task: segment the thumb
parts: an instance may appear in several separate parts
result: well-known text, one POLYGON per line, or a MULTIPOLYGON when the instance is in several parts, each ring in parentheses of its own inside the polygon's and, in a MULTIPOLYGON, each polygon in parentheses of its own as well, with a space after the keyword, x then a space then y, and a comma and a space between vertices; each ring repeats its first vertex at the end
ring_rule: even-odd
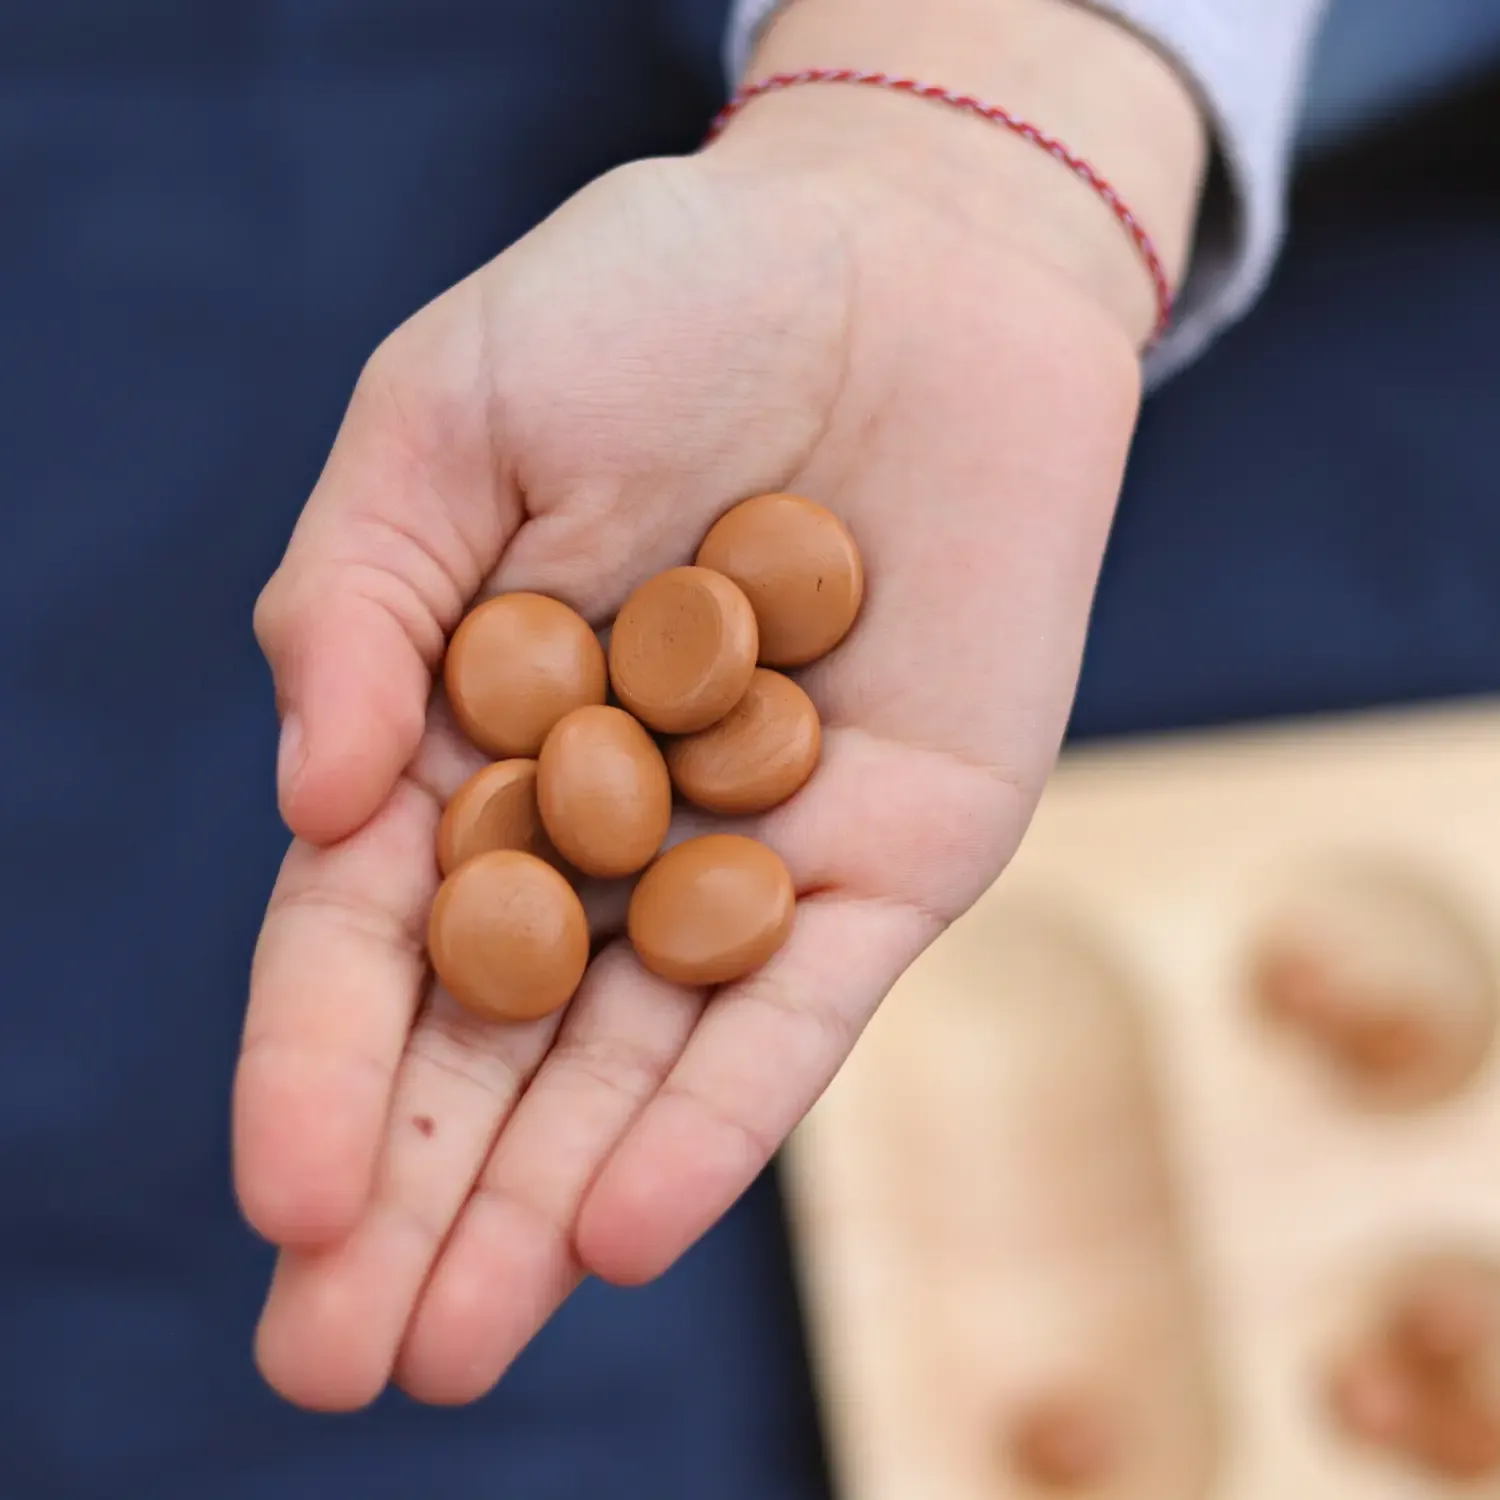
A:
POLYGON ((379 809, 415 753, 423 732, 433 677, 449 633, 520 522, 521 503, 489 441, 491 393, 483 356, 482 308, 460 286, 426 309, 384 343, 361 375, 327 464, 295 529, 284 558, 256 604, 255 633, 273 672, 282 727, 277 776, 281 814, 294 834, 321 846, 351 834, 379 809))

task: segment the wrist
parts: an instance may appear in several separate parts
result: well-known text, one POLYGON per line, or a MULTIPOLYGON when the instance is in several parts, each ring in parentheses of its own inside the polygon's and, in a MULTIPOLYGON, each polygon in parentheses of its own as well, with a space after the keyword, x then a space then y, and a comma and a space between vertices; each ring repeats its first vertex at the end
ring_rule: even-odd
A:
MULTIPOLYGON (((1105 16, 1061 0, 930 0, 919 9, 908 0, 795 0, 767 27, 747 77, 832 65, 900 73, 996 103, 1057 138, 1106 177, 1151 236, 1174 286, 1186 263, 1206 150, 1203 122, 1191 92, 1174 70, 1143 41, 1105 16)), ((1140 347, 1154 325, 1156 298, 1148 272, 1124 228, 1091 188, 1035 143, 951 107, 877 90, 833 84, 796 88, 758 100, 732 121, 714 151, 727 161, 750 159, 865 183, 960 232, 1012 252, 1019 251, 1059 272, 1103 307, 1140 347)))

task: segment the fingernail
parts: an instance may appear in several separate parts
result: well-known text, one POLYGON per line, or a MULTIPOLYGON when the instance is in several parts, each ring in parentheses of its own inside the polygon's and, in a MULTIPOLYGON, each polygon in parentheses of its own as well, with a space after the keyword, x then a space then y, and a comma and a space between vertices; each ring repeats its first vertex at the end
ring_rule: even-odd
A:
POLYGON ((304 766, 306 756, 304 732, 300 717, 295 711, 287 715, 282 724, 278 753, 277 774, 279 791, 283 799, 292 792, 304 766))

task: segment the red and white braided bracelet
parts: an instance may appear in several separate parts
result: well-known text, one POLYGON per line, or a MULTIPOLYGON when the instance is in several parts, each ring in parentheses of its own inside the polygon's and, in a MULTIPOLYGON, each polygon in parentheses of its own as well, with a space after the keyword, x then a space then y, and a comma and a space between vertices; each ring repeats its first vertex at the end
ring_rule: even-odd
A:
POLYGON ((1154 288, 1158 315, 1152 341, 1161 337, 1170 324, 1174 298, 1164 264, 1148 232, 1111 184, 1089 163, 1044 130, 1002 108, 940 86, 882 72, 836 68, 811 68, 793 72, 778 73, 740 87, 711 123, 706 140, 711 142, 748 103, 764 95, 807 84, 838 83, 880 88, 938 102, 976 116, 1008 130, 1046 151, 1069 169, 1100 197, 1128 234, 1144 262, 1154 288))

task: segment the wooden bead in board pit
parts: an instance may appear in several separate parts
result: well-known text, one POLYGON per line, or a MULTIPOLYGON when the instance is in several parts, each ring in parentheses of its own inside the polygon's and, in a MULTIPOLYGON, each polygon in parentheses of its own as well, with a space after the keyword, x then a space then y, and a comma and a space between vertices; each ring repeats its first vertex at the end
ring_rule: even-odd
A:
POLYGON ((728 576, 742 589, 753 607, 759 631, 759 662, 765 666, 786 667, 805 665, 826 654, 848 634, 858 614, 864 594, 864 572, 860 552, 849 529, 831 510, 800 496, 773 493, 746 500, 725 513, 708 532, 695 558, 698 565, 728 576))
POLYGON ((1413 1272, 1402 1289, 1391 1318, 1391 1334, 1395 1347, 1419 1370, 1444 1372, 1454 1370, 1500 1343, 1500 1280, 1489 1266, 1455 1259, 1436 1261, 1413 1272))
POLYGON ((588 923, 579 896, 556 869, 534 855, 511 849, 479 854, 458 866, 439 887, 429 919, 428 950, 437 977, 460 1004, 486 1020, 517 1022, 538 1019, 567 1005, 582 978, 589 958, 588 923))
POLYGON ((723 984, 745 977, 762 966, 784 945, 792 929, 796 895, 788 868, 770 848, 744 836, 714 833, 685 841, 665 853, 641 877, 632 894, 627 913, 627 931, 637 955, 648 970, 672 982, 689 985, 723 984))
POLYGON ((468 779, 449 800, 440 822, 437 837, 437 856, 440 872, 445 876, 472 856, 493 850, 518 849, 549 860, 556 857, 540 820, 536 789, 537 765, 535 760, 517 758, 488 765, 468 779))
POLYGON ((456 719, 472 743, 496 757, 535 757, 551 728, 567 713, 580 706, 603 703, 607 695, 607 669, 604 651, 589 623, 562 602, 536 593, 518 592, 493 598, 479 605, 460 623, 448 646, 444 667, 444 684, 456 719))
POLYGON ((744 594, 728 578, 700 567, 678 567, 650 578, 632 593, 621 608, 610 631, 609 673, 615 691, 624 707, 652 729, 665 734, 694 733, 726 715, 747 689, 756 663, 758 636, 754 612, 744 594))
POLYGON ((642 870, 660 850, 670 824, 672 805, 671 782, 662 752, 642 726, 622 709, 604 704, 575 709, 556 725, 542 747, 537 770, 537 799, 543 826, 561 856, 582 873, 599 878, 617 878, 642 870))
POLYGON ((1421 1424, 1412 1441, 1413 1456, 1434 1474, 1458 1482, 1470 1482, 1493 1476, 1500 1468, 1500 1414, 1460 1395, 1457 1399, 1436 1403, 1425 1413, 1421 1424))
POLYGON ((1328 1391, 1329 1410, 1336 1424, 1347 1436, 1378 1447, 1395 1448, 1410 1440, 1421 1414, 1421 1387, 1402 1362, 1384 1347, 1376 1344, 1352 1352, 1334 1372, 1328 1391))
POLYGON ((1063 1398, 1026 1412, 1010 1434, 1011 1465, 1020 1478, 1047 1493, 1071 1494, 1094 1490, 1113 1476, 1120 1463, 1120 1435, 1107 1413, 1078 1398, 1070 1400, 1063 1398))
POLYGON ((787 800, 807 782, 819 761, 822 729, 815 705, 801 686, 780 673, 757 667, 742 699, 723 719, 696 734, 670 741, 665 756, 675 787, 684 798, 703 809, 726 816, 743 816, 764 812, 787 800))
POLYGON ((1376 1447, 1446 1479, 1467 1482, 1500 1472, 1500 1281, 1491 1265, 1472 1259, 1439 1256, 1406 1271, 1381 1317, 1335 1369, 1330 1391, 1332 1415, 1346 1437, 1376 1447))

